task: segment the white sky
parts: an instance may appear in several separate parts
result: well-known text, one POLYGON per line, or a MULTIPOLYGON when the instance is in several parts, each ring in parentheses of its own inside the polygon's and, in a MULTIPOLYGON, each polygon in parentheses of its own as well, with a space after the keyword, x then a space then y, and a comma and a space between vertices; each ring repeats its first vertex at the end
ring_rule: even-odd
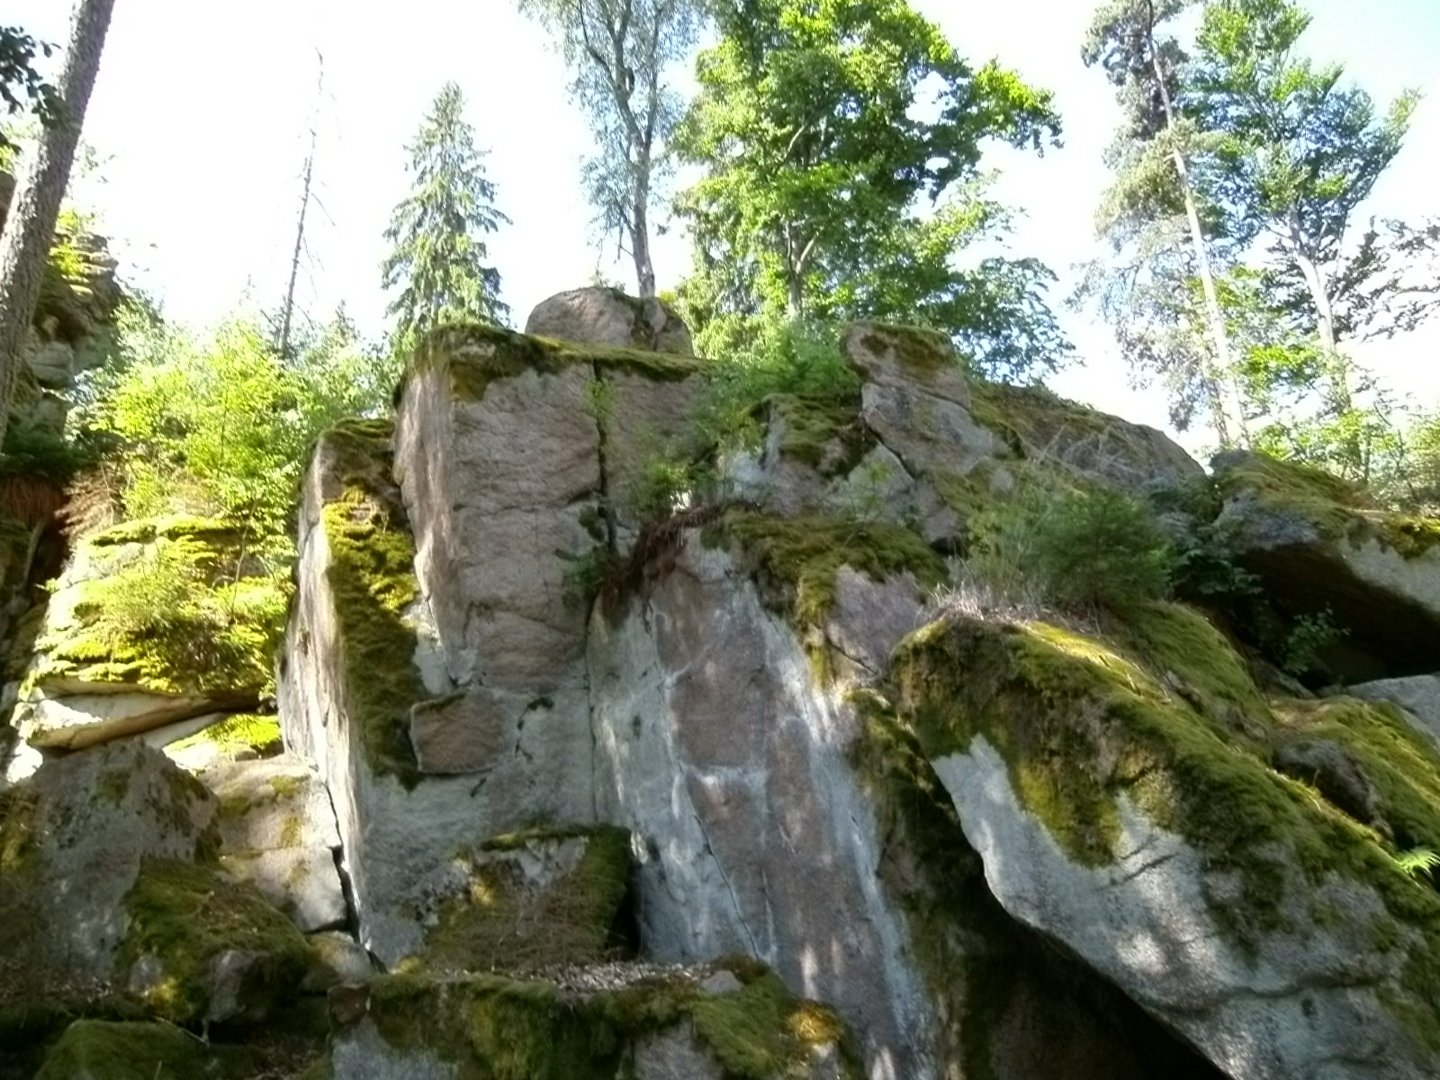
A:
MULTIPOLYGON (((81 202, 97 208, 126 274, 159 298, 171 317, 194 323, 215 322, 244 303, 275 305, 282 297, 299 197, 299 175, 316 102, 317 48, 325 60, 316 193, 298 301, 317 318, 343 301, 365 331, 377 335, 385 323, 378 275, 389 211, 406 191, 404 146, 440 85, 449 78, 461 84, 502 208, 514 222, 490 243, 516 323, 553 292, 587 283, 598 265, 607 276, 630 283, 630 268, 614 261, 613 243, 600 256, 577 175, 590 136, 582 116, 567 102, 565 73, 542 33, 515 14, 513 0, 409 0, 402 4, 340 0, 119 0, 85 134, 104 162, 97 178, 81 187, 81 202)), ((1010 0, 1006 3, 912 0, 975 63, 995 56, 1034 83, 1053 90, 1065 125, 1064 147, 1041 158, 998 149, 985 164, 1002 170, 998 195, 1025 212, 1011 252, 1040 257, 1061 275, 1056 305, 1069 290, 1072 266, 1095 254, 1091 216, 1107 177, 1100 158, 1117 118, 1104 76, 1081 65, 1078 46, 1096 0, 1010 0)), ((1351 76, 1384 102, 1406 86, 1427 92, 1406 148, 1375 192, 1374 212, 1410 217, 1440 213, 1434 177, 1440 158, 1440 0, 1309 0, 1316 21, 1305 40, 1309 55, 1346 61, 1351 76)), ((1129 390, 1106 329, 1067 314, 1066 324, 1086 363, 1052 382, 1060 392, 1139 421, 1165 426, 1163 402, 1129 390)), ((1371 357, 1394 382, 1432 404, 1440 390, 1440 327, 1432 327, 1371 357)), ((5 19, 49 40, 64 41, 69 4, 61 0, 9 0, 5 19)), ((689 247, 676 230, 656 240, 660 287, 672 285, 688 269, 689 247)))

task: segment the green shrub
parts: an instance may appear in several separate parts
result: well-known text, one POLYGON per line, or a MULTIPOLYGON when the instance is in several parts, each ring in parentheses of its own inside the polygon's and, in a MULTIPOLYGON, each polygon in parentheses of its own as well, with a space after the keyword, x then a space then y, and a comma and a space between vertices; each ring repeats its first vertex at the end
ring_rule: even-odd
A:
POLYGON ((1099 487, 1068 488, 1031 484, 1014 498, 976 516, 971 525, 972 547, 966 570, 1001 599, 1023 605, 1121 609, 1164 596, 1169 590, 1175 560, 1158 521, 1150 507, 1122 493, 1099 487))

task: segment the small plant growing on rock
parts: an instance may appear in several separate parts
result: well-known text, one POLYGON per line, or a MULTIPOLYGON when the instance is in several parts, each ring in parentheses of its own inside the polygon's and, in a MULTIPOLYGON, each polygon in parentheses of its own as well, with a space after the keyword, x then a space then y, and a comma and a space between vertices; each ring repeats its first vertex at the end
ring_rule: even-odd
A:
POLYGON ((1121 610, 1167 594, 1174 566, 1173 555, 1155 515, 1147 506, 1122 493, 1101 487, 1053 487, 1036 484, 1023 489, 1017 497, 977 516, 971 525, 972 547, 965 571, 997 596, 1025 606, 1121 610))

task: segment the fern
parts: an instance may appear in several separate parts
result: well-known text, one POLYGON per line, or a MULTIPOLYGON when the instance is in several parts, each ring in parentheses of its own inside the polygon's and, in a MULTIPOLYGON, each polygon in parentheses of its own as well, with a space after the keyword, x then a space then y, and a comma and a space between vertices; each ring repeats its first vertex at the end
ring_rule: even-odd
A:
POLYGON ((1430 848, 1418 847, 1395 855, 1394 860, 1397 867, 1404 873, 1413 878, 1418 878, 1423 874, 1427 874, 1440 865, 1440 855, 1430 848))

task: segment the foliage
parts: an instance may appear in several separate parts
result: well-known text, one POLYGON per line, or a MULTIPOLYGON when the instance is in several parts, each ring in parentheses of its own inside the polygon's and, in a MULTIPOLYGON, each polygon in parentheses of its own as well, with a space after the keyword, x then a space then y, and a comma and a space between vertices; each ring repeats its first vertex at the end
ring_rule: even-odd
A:
POLYGON ((1123 610, 1167 594, 1176 562, 1155 514, 1144 504, 1111 488, 1053 486, 1031 481, 1012 498, 980 512, 970 522, 972 545, 966 571, 1000 597, 1016 603, 1076 609, 1102 608, 1123 610))
POLYGON ((1296 677, 1304 675, 1313 669, 1321 653, 1341 640, 1347 632, 1336 624, 1333 614, 1328 608, 1322 611, 1298 616, 1291 624, 1281 645, 1279 660, 1279 665, 1282 670, 1296 677))
POLYGON ((584 165, 587 190, 602 229, 628 244, 636 269, 640 297, 655 296, 655 277, 650 255, 649 214, 656 180, 663 171, 669 140, 681 112, 681 99, 665 81, 665 68, 684 57, 693 44, 701 16, 697 0, 520 0, 520 10, 537 18, 557 40, 573 75, 572 92, 591 120, 600 152, 584 165))
POLYGON ((981 364, 994 352, 996 369, 1017 375, 1053 364, 1064 349, 1040 295, 1048 278, 1038 263, 995 259, 967 273, 953 262, 960 247, 1004 230, 1003 214, 984 195, 978 163, 987 140, 1037 148, 1059 128, 1048 97, 993 63, 974 70, 933 26, 900 0, 813 4, 796 0, 736 1, 717 5, 718 43, 699 57, 699 93, 675 137, 682 158, 707 172, 678 202, 694 233, 698 263, 688 308, 706 318, 805 315, 838 321, 865 316, 919 318, 963 339, 981 364))
MULTIPOLYGON (((54 46, 38 40, 17 26, 0 26, 0 102, 7 114, 12 115, 26 111, 32 112, 47 126, 58 124, 63 116, 63 105, 57 89, 42 77, 35 62, 42 57, 49 58, 54 52, 54 46)), ((0 128, 0 152, 12 146, 0 128)))
POLYGON ((394 248, 382 265, 382 284, 386 290, 401 289, 387 310, 398 318, 394 338, 397 353, 408 353, 420 336, 444 323, 474 320, 502 323, 509 309, 500 299, 500 271, 487 264, 488 252, 484 237, 510 220, 494 206, 495 187, 485 176, 482 153, 475 149, 473 128, 464 120, 464 102, 459 87, 451 81, 442 87, 409 149, 412 192, 396 206, 384 237, 394 248))
POLYGON ((1423 875, 1429 875, 1436 867, 1440 867, 1440 855, 1430 848, 1420 847, 1401 852, 1394 856, 1394 861, 1398 869, 1408 876, 1417 878, 1423 875))

